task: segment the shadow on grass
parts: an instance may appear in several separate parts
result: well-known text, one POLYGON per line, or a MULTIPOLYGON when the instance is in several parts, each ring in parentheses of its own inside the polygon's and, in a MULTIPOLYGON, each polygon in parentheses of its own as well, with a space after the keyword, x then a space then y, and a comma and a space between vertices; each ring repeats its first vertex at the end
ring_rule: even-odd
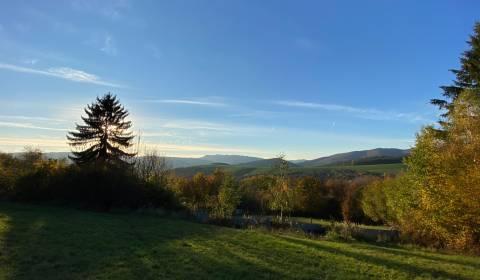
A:
MULTIPOLYGON (((422 267, 411 264, 395 261, 391 259, 378 257, 369 255, 326 246, 318 242, 307 240, 303 240, 287 236, 278 236, 281 238, 289 242, 318 249, 329 253, 341 255, 354 259, 358 261, 371 264, 406 273, 413 279, 417 276, 424 276, 426 274, 433 278, 441 278, 467 280, 470 279, 462 276, 437 269, 422 267)), ((371 247, 367 247, 365 248, 373 251, 378 249, 372 245, 371 247)), ((391 254, 397 254, 397 252, 388 252, 391 254)), ((449 260, 442 260, 444 262, 449 260)))
POLYGON ((394 244, 390 245, 366 244, 352 244, 352 247, 363 249, 370 249, 374 248, 375 250, 390 254, 401 255, 405 257, 410 257, 424 259, 434 261, 446 262, 459 265, 472 267, 471 268, 480 270, 480 262, 474 262, 472 261, 455 259, 455 256, 453 255, 438 253, 436 254, 442 254, 442 257, 438 256, 433 256, 430 252, 426 251, 414 252, 416 251, 408 251, 394 244))
POLYGON ((100 279, 172 279, 245 278, 253 274, 257 277, 282 279, 282 274, 224 250, 218 245, 213 249, 205 245, 224 229, 212 226, 208 226, 177 220, 128 214, 94 213, 67 209, 0 204, 0 213, 9 218, 0 220, 9 227, 1 233, 0 272, 8 279, 82 279, 89 278, 100 279))

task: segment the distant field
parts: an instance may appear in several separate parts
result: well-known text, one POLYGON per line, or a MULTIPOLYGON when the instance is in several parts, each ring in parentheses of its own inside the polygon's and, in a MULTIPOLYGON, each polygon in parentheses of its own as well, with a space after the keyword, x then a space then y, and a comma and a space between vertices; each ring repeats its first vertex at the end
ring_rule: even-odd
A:
POLYGON ((384 164, 362 165, 345 165, 317 167, 315 168, 318 169, 345 169, 357 171, 361 172, 384 173, 395 174, 403 170, 405 170, 406 166, 405 164, 401 163, 391 163, 389 164, 384 164))
POLYGON ((0 203, 0 279, 249 279, 432 279, 480 279, 480 258, 443 254, 403 247, 378 246, 359 242, 345 243, 318 241, 284 235, 276 235, 247 230, 238 230, 194 223, 186 221, 134 214, 113 214, 88 212, 56 208, 0 203))
MULTIPOLYGON (((387 174, 396 174, 405 169, 405 165, 401 163, 392 163, 388 164, 358 165, 339 165, 329 166, 307 167, 293 167, 289 169, 290 174, 301 176, 309 175, 310 176, 318 176, 322 177, 327 176, 353 176, 356 174, 349 174, 349 172, 359 173, 372 173, 380 175, 387 174)), ((191 177, 192 176, 199 172, 207 174, 213 173, 216 168, 221 168, 237 177, 244 177, 256 175, 265 175, 272 174, 275 170, 270 167, 248 167, 240 165, 202 165, 200 166, 188 167, 175 169, 175 173, 179 176, 191 177)))

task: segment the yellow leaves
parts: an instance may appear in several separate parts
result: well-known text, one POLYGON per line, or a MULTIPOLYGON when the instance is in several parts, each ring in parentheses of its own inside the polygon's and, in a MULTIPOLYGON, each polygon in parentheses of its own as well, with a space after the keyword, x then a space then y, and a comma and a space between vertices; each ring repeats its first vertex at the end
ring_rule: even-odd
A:
POLYGON ((479 93, 474 91, 465 91, 457 100, 449 120, 449 124, 445 132, 445 139, 439 139, 432 130, 427 128, 417 137, 417 144, 407 162, 409 166, 409 172, 414 180, 413 186, 419 189, 419 207, 415 210, 419 218, 418 220, 417 230, 426 233, 431 239, 456 248, 463 248, 480 237, 477 229, 480 224, 480 166, 480 102, 479 93))

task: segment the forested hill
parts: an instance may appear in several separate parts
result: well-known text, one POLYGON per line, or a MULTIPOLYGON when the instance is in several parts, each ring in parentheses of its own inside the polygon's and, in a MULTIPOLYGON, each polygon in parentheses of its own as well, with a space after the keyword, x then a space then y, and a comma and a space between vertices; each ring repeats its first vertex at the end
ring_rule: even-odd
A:
MULTIPOLYGON (((408 155, 410 150, 397 149, 393 148, 377 148, 375 149, 349 152, 336 154, 311 160, 289 161, 289 167, 312 167, 323 166, 346 165, 368 165, 401 163, 404 157, 408 155)), ((208 165, 225 164, 239 166, 243 168, 269 168, 275 165, 279 160, 275 158, 267 159, 256 157, 237 155, 223 155, 218 154, 214 155, 207 155, 198 158, 186 157, 165 157, 167 161, 168 166, 173 169, 185 167, 199 167, 208 165)), ((69 152, 49 152, 44 154, 46 158, 59 159, 68 157, 69 152)), ((20 156, 20 152, 13 155, 20 156)))
POLYGON ((354 151, 345 153, 341 153, 306 161, 299 164, 302 166, 320 166, 340 164, 361 164, 392 163, 396 163, 401 162, 401 159, 409 154, 410 150, 409 149, 381 148, 377 148, 375 149, 358 151, 354 151))

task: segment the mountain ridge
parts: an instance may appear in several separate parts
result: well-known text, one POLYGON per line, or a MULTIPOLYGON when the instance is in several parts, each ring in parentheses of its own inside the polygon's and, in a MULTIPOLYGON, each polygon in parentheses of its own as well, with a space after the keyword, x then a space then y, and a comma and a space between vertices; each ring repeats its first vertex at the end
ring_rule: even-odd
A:
POLYGON ((319 158, 305 161, 299 164, 300 165, 306 167, 321 166, 344 163, 351 163, 359 160, 363 160, 369 158, 402 158, 406 156, 410 153, 410 149, 384 148, 374 148, 376 149, 354 151, 350 152, 334 154, 329 156, 319 158))
MULTIPOLYGON (((310 160, 288 160, 290 167, 307 167, 322 166, 340 164, 363 164, 371 162, 401 162, 401 159, 410 153, 410 149, 384 148, 374 148, 376 149, 362 150, 335 154, 310 160)), ((246 167, 269 167, 275 164, 276 158, 267 158, 239 155, 234 155, 214 154, 212 155, 205 155, 199 158, 185 157, 174 157, 166 156, 167 164, 173 169, 183 167, 201 166, 205 165, 222 163, 232 165, 240 165, 246 167)), ((67 158, 70 152, 48 152, 44 154, 46 158, 57 159, 67 158)), ((22 153, 11 153, 15 156, 18 156, 22 153)))

